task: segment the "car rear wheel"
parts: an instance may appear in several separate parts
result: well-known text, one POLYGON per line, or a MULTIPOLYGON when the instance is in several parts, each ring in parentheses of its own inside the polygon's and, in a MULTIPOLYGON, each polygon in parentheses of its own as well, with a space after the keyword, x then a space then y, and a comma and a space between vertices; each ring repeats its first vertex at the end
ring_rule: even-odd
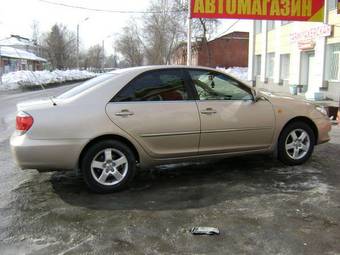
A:
POLYGON ((279 160, 288 165, 299 165, 305 163, 309 159, 313 152, 315 143, 315 136, 313 131, 309 125, 303 122, 294 122, 285 127, 279 139, 278 146, 278 152, 279 160))
POLYGON ((136 160, 134 155, 130 148, 124 144, 120 142, 112 140, 107 141, 102 141, 95 144, 88 149, 83 158, 82 163, 82 170, 85 182, 92 191, 99 193, 108 193, 121 190, 127 187, 134 177, 136 170, 136 160))

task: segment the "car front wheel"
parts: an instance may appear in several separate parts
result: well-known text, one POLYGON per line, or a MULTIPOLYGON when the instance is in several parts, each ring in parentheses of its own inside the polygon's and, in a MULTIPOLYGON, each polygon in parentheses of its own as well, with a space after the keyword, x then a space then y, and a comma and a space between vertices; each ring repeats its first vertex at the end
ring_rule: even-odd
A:
POLYGON ((294 122, 285 127, 279 139, 278 146, 278 152, 279 160, 288 165, 299 165, 305 163, 311 156, 313 152, 315 143, 315 136, 313 131, 309 125, 303 122, 294 122))
POLYGON ((107 193, 121 190, 127 187, 134 177, 136 170, 136 162, 134 154, 129 147, 122 143, 114 140, 110 140, 108 141, 102 141, 91 146, 84 155, 82 162, 82 169, 85 182, 92 191, 99 193, 107 193))

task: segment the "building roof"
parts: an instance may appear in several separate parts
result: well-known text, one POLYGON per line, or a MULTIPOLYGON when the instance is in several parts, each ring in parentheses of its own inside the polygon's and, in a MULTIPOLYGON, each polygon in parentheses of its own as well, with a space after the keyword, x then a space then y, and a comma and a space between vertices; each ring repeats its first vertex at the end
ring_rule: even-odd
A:
POLYGON ((242 39, 248 39, 249 37, 249 32, 241 31, 235 31, 231 32, 227 32, 223 34, 221 34, 210 39, 207 41, 210 42, 218 39, 225 38, 242 39))
POLYGON ((20 36, 14 35, 10 35, 12 36, 1 40, 0 41, 0 46, 27 46, 34 47, 35 45, 35 43, 27 38, 25 38, 20 36))
POLYGON ((19 49, 18 49, 11 47, 7 47, 9 46, 1 47, 0 45, 0 56, 2 57, 6 57, 20 59, 30 60, 42 62, 47 62, 47 60, 43 58, 41 58, 32 53, 19 49))

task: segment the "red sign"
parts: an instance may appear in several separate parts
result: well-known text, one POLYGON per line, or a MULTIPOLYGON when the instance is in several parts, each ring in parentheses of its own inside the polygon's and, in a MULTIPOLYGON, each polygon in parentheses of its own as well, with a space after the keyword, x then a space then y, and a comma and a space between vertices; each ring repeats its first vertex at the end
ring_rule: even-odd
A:
POLYGON ((311 21, 322 22, 324 18, 324 0, 191 0, 191 18, 219 18, 242 19, 280 20, 303 21, 311 21))

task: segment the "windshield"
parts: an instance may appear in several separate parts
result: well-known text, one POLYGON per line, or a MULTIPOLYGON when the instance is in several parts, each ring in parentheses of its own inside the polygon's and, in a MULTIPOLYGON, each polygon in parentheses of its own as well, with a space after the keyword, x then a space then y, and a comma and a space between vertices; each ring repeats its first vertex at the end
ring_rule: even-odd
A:
POLYGON ((85 82, 80 85, 73 88, 55 98, 60 99, 65 99, 70 98, 74 96, 78 95, 83 92, 91 88, 96 86, 102 82, 114 76, 115 75, 111 73, 109 74, 104 74, 89 80, 85 82))

